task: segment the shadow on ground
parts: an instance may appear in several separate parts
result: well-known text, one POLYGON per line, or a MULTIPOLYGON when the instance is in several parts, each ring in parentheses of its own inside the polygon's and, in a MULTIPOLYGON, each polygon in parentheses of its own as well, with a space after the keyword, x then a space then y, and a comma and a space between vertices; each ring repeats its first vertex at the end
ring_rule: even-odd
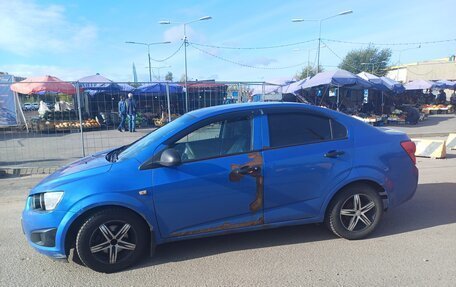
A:
MULTIPOLYGON (((145 261, 134 269, 174 262, 189 260, 228 252, 262 248, 293 244, 304 244, 310 242, 337 239, 322 225, 311 224, 302 226, 295 226, 221 236, 190 240, 165 244, 157 247, 155 256, 145 261)), ((434 183, 432 184, 420 184, 417 192, 411 200, 403 205, 388 211, 383 218, 382 222, 376 232, 370 238, 376 238, 417 231, 442 225, 456 223, 456 183, 434 183)))
POLYGON ((430 115, 426 120, 418 122, 418 124, 414 125, 408 124, 404 126, 405 125, 396 125, 390 124, 392 125, 388 125, 385 127, 404 127, 413 129, 416 128, 431 126, 437 125, 441 122, 442 122, 456 118, 453 116, 434 116, 430 115))

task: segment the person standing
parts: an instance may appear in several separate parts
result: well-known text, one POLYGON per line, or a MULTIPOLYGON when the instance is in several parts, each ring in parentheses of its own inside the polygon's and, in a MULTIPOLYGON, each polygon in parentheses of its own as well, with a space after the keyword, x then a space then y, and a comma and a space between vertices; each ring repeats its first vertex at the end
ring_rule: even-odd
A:
POLYGON ((136 131, 135 129, 136 109, 136 103, 133 97, 133 94, 131 93, 128 94, 128 98, 126 101, 126 106, 127 114, 129 121, 129 130, 130 132, 134 132, 136 131))
POLYGON ((447 99, 446 93, 442 90, 440 90, 438 95, 436 99, 436 104, 445 104, 446 102, 446 97, 447 99))
POLYGON ((121 96, 119 101, 118 104, 118 112, 120 119, 120 123, 118 127, 118 129, 121 133, 124 129, 125 131, 125 122, 127 114, 127 109, 126 105, 125 98, 124 96, 121 96))

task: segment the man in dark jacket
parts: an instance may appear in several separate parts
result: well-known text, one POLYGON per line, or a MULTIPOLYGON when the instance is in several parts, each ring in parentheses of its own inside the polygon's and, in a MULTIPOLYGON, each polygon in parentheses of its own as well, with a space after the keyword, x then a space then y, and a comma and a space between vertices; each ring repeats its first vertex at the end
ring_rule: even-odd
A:
POLYGON ((118 129, 121 133, 124 129, 125 131, 125 122, 127 114, 127 110, 126 106, 125 97, 123 96, 122 95, 118 103, 118 112, 120 119, 120 123, 118 127, 118 129))
POLYGON ((410 124, 415 125, 418 123, 420 116, 420 115, 419 111, 415 108, 408 106, 407 106, 402 109, 406 112, 406 122, 410 124))
POLYGON ((127 114, 129 121, 129 130, 130 132, 134 132, 136 131, 135 129, 136 109, 136 103, 134 99, 133 98, 133 94, 131 93, 128 94, 128 98, 126 101, 126 108, 127 114))

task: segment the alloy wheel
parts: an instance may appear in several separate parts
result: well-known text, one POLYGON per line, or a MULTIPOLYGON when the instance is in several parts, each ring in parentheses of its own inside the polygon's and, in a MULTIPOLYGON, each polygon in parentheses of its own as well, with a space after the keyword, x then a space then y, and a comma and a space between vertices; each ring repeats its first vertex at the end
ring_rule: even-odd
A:
POLYGON ((90 239, 90 251, 95 258, 99 261, 106 264, 115 264, 124 261, 134 253, 132 252, 136 249, 137 239, 137 234, 131 225, 123 221, 110 221, 102 224, 96 229, 93 232, 90 239))
POLYGON ((376 217, 377 212, 377 208, 374 201, 368 196, 364 194, 355 194, 350 197, 344 201, 340 210, 340 219, 342 224, 346 230, 351 231, 362 231, 372 225, 376 217))

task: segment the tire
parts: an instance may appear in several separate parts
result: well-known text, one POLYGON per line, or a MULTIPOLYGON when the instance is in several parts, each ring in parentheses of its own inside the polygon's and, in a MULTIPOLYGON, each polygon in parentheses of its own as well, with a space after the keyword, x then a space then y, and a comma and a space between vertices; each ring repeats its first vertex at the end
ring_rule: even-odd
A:
POLYGON ((150 234, 142 219, 137 215, 124 209, 116 208, 107 208, 96 213, 89 217, 81 227, 77 233, 75 248, 83 264, 95 271, 107 273, 113 273, 127 268, 140 260, 147 252, 147 247, 150 234))
POLYGON ((348 187, 338 194, 334 198, 329 206, 325 222, 329 229, 337 236, 351 240, 363 239, 376 229, 382 217, 384 209, 382 200, 376 190, 368 185, 360 184, 348 187))

